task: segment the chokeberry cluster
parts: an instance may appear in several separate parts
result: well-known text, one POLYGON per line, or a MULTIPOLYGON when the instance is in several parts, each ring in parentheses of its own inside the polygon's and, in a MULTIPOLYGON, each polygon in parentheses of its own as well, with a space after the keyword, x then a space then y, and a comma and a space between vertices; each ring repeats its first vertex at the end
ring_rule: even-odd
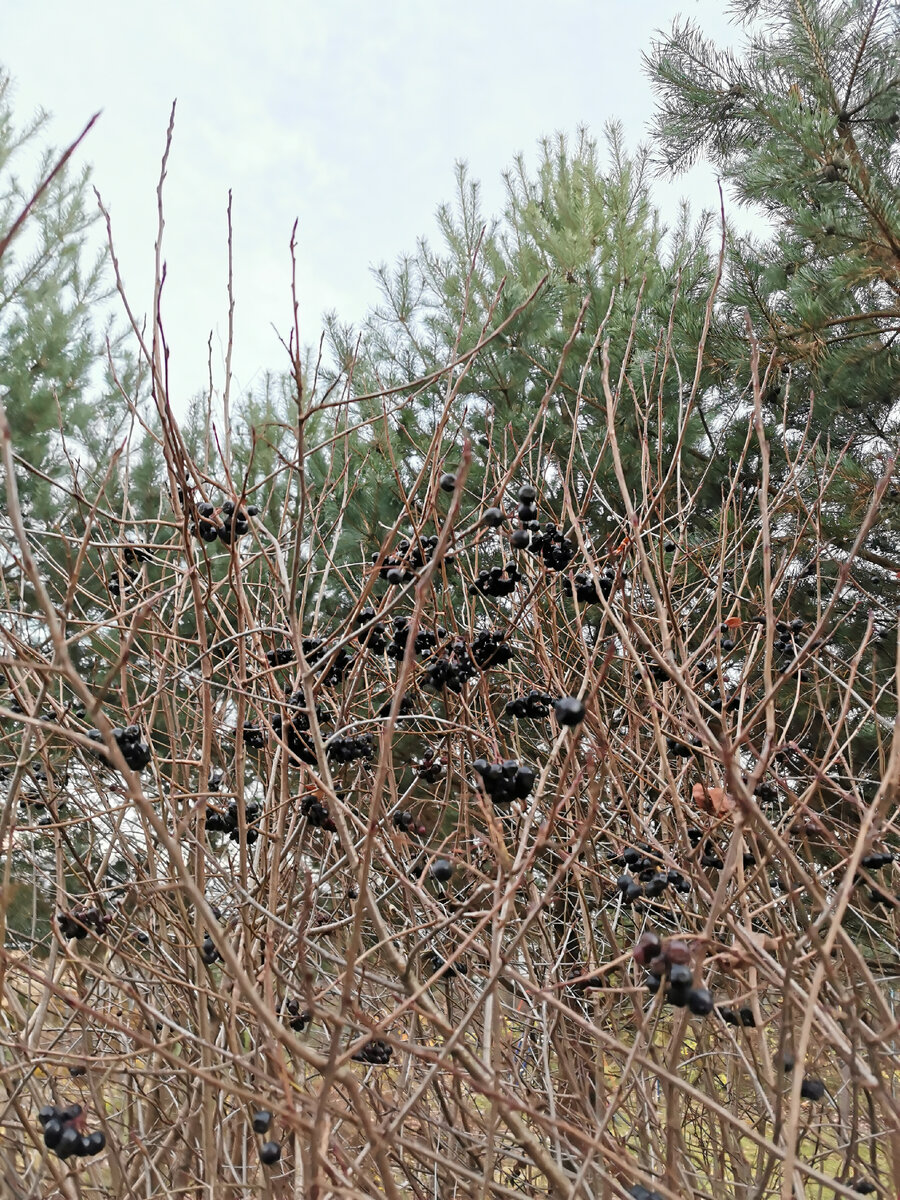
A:
POLYGON ((492 630, 480 630, 471 644, 471 655, 477 665, 483 670, 506 665, 512 658, 515 650, 508 644, 505 634, 492 630))
MULTIPOLYGON (((369 628, 360 632, 357 637, 364 648, 376 654, 384 653, 387 645, 386 627, 383 622, 377 622, 369 628)), ((377 614, 373 608, 367 606, 358 613, 356 620, 357 626, 367 625, 374 620, 377 614)))
POLYGON ((82 1105, 74 1104, 63 1108, 53 1105, 48 1105, 41 1108, 38 1114, 38 1118, 43 1128, 43 1140, 46 1147, 55 1153, 59 1159, 64 1160, 72 1156, 85 1157, 96 1155, 105 1148, 106 1138, 102 1131, 96 1131, 90 1134, 84 1133, 84 1119, 82 1105))
POLYGON ((677 891, 685 894, 691 891, 691 884, 679 871, 663 869, 661 864, 652 856, 653 852, 648 844, 642 843, 637 847, 626 847, 621 857, 631 873, 625 873, 617 879, 616 885, 626 903, 631 904, 642 898, 657 899, 670 887, 677 891))
POLYGON ((368 760, 372 758, 374 750, 373 738, 371 734, 364 734, 356 736, 338 736, 331 739, 326 746, 326 752, 329 759, 337 763, 349 763, 361 759, 368 760))
POLYGON ((310 1022, 312 1014, 309 1010, 300 1008, 299 1000, 293 998, 288 998, 279 1004, 277 1012, 293 1031, 302 1032, 310 1022))
POLYGON ((254 723, 244 723, 241 728, 244 744, 251 749, 257 749, 261 750, 265 747, 267 738, 266 733, 260 726, 254 723))
POLYGON ((82 941, 92 929, 99 936, 103 935, 108 927, 113 921, 113 915, 108 913, 104 914, 97 907, 89 907, 79 906, 68 912, 58 913, 56 918, 58 927, 62 936, 67 939, 75 938, 82 941))
POLYGON ((706 988, 693 986, 693 972, 690 965, 691 952, 687 942, 679 938, 671 938, 664 941, 654 932, 646 931, 639 940, 633 954, 636 961, 647 969, 646 984, 652 994, 658 992, 664 980, 667 984, 665 995, 666 1001, 677 1007, 687 1007, 693 1015, 704 1016, 712 1012, 715 1006, 711 992, 706 988))
POLYGON ((326 804, 314 793, 309 793, 302 798, 300 810, 310 826, 331 832, 335 831, 336 827, 326 804))
POLYGON ((754 1028, 756 1024, 755 1016, 751 1007, 747 1006, 740 1007, 737 1011, 730 1007, 721 1005, 716 1005, 716 1013, 725 1024, 732 1026, 754 1028))
POLYGON ((546 718, 552 698, 549 694, 532 689, 524 695, 510 700, 506 703, 504 711, 506 715, 519 719, 540 720, 546 718))
POLYGON ((616 573, 611 566, 607 565, 601 571, 599 577, 599 592, 591 575, 586 572, 579 572, 574 574, 574 582, 567 578, 563 582, 563 589, 566 595, 575 597, 581 604, 600 603, 601 595, 608 599, 613 589, 616 573))
POLYGON ((196 506, 197 519, 190 524, 190 533, 206 542, 214 542, 217 538, 225 544, 230 544, 237 538, 249 532, 249 518, 258 514, 258 508, 254 505, 249 505, 244 508, 238 508, 232 500, 226 500, 218 509, 211 502, 202 502, 196 506))
MULTIPOLYGON (((140 771, 148 765, 153 757, 150 745, 142 740, 142 732, 138 725, 133 724, 123 728, 116 728, 112 730, 112 736, 116 742, 128 766, 135 771, 140 771)), ((103 735, 98 729, 90 729, 87 735, 91 740, 101 744, 96 753, 102 757, 107 753, 102 747, 103 735)))
POLYGON ((381 1039, 371 1039, 351 1057, 355 1061, 376 1065, 387 1065, 392 1057, 392 1047, 381 1039))
POLYGON ((445 772, 445 763, 443 757, 439 756, 433 748, 429 747, 423 752, 423 758, 421 763, 417 764, 417 773, 419 778, 429 783, 438 782, 443 776, 445 772))
POLYGON ((216 947, 209 933, 205 933, 201 948, 201 956, 205 965, 210 966, 222 957, 219 951, 216 947))
MULTIPOLYGON (((301 761, 311 765, 316 762, 314 746, 308 732, 310 727, 309 714, 302 689, 287 693, 284 712, 277 712, 271 719, 273 731, 284 740, 290 752, 301 761)), ((317 709, 318 720, 324 720, 329 715, 325 709, 317 709)))
POLYGON ((112 570, 107 581, 110 594, 117 598, 122 592, 133 587, 139 575, 139 571, 135 568, 119 564, 114 561, 112 565, 112 570))
POLYGON ((468 590, 470 594, 480 594, 494 598, 504 597, 512 594, 515 588, 522 578, 515 561, 509 561, 503 566, 496 566, 490 569, 481 570, 478 576, 469 586, 468 590))
POLYGON ((461 693, 467 681, 478 674, 478 669, 468 646, 462 638, 454 638, 441 655, 432 659, 425 667, 423 681, 425 685, 435 690, 445 688, 457 694, 461 693))
MULTIPOLYGON (((403 660, 409 637, 410 627, 409 617, 404 616, 398 616, 393 619, 392 626, 392 637, 386 648, 387 656, 397 661, 403 660)), ((417 631, 414 641, 414 652, 416 656, 424 656, 430 654, 437 644, 438 638, 446 636, 446 630, 440 626, 436 633, 430 630, 421 628, 417 631)))
POLYGON ((503 762, 489 763, 486 759, 480 758, 473 762, 473 768, 481 778, 483 788, 495 804, 510 804, 516 799, 525 799, 532 793, 538 774, 534 768, 511 759, 503 762))
MULTIPOLYGON (((384 559, 379 570, 380 578, 392 585, 400 585, 415 578, 417 573, 433 556, 438 543, 437 534, 417 539, 415 543, 405 538, 398 542, 396 555, 390 555, 384 559)), ((371 559, 374 564, 378 562, 380 553, 374 552, 371 559)))
MULTIPOLYGON (((231 800, 224 812, 211 806, 207 808, 205 820, 205 829, 209 832, 218 832, 227 833, 232 841, 238 842, 240 837, 239 824, 239 814, 237 801, 231 800)), ((245 818, 247 826, 247 843, 251 844, 257 840, 259 833, 255 826, 260 814, 260 806, 258 802, 252 801, 245 804, 245 818)))
POLYGON ((516 513, 521 526, 511 534, 510 543, 515 550, 526 550, 542 560, 547 567, 558 572, 564 571, 576 554, 576 545, 566 537, 554 523, 548 522, 542 528, 538 520, 538 511, 536 505, 537 493, 532 485, 524 485, 518 492, 519 506, 516 513))

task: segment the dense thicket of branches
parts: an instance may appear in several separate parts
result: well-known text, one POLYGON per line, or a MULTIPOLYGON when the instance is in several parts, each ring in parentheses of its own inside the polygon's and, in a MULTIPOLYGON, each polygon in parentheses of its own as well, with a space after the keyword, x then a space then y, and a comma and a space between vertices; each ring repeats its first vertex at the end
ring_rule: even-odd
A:
MULTIPOLYGON (((819 370, 845 371, 845 341, 810 356, 786 334, 801 294, 779 291, 777 323, 736 292, 747 255, 726 230, 721 259, 709 219, 663 234, 640 154, 630 159, 612 127, 604 165, 590 137, 545 144, 536 176, 517 163, 503 220, 485 224, 464 176, 458 213, 442 213, 443 249, 423 246, 384 281, 385 303, 358 334, 331 321, 329 359, 304 355, 296 312, 285 336, 291 367, 250 397, 200 397, 179 426, 166 389, 166 348, 159 321, 133 329, 137 365, 109 356, 103 437, 64 436, 48 415, 59 386, 37 387, 41 430, 31 438, 16 330, 40 328, 40 302, 1 260, 21 320, 0 328, 13 368, 0 394, 0 453, 5 505, 0 537, 1 700, 0 1170, 9 1195, 35 1197, 288 1196, 809 1197, 889 1193, 898 1178, 897 1031, 897 550, 891 530, 897 485, 887 403, 877 433, 830 440, 835 392, 818 412, 819 370), (100 1153, 60 1158, 42 1139, 41 1107, 82 1104, 74 1129, 105 1134, 100 1153)), ((890 41, 877 1, 837 23, 828 5, 773 4, 781 76, 800 69, 802 37, 844 39, 832 62, 872 86, 890 41)), ((676 151, 706 103, 688 68, 713 51, 679 28, 653 61, 665 83, 660 131, 676 151)), ((83 224, 79 206, 39 270, 70 264, 54 319, 70 324, 86 390, 92 333, 74 283, 83 224)), ((772 43, 760 41, 741 66, 741 131, 770 114, 772 43)), ((892 370, 891 317, 846 316, 875 365, 859 377, 860 404, 875 370, 892 370)), ((731 128, 701 138, 739 173, 778 167, 731 128)), ((757 256, 780 253, 801 193, 785 181, 776 236, 757 256)), ((897 282, 882 261, 877 282, 854 258, 853 303, 897 282)), ((28 199, 10 190, 0 225, 1 239, 28 199)), ((60 172, 32 206, 62 202, 60 172)), ((865 220, 858 195, 844 216, 865 220)))

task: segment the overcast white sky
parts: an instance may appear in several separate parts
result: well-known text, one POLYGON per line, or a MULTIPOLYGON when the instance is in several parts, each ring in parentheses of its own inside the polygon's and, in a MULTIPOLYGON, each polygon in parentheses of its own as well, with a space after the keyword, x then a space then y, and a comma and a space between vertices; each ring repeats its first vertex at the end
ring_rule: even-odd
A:
MULTIPOLYGON (((299 220, 303 341, 316 341, 323 312, 333 308, 346 320, 358 320, 378 295, 369 268, 414 248, 417 236, 431 232, 437 204, 452 197, 454 161, 463 157, 483 184, 486 210, 498 210, 502 200, 501 172, 521 150, 534 162, 539 137, 585 124, 599 135, 607 119, 621 118, 632 148, 644 135, 654 101, 640 61, 654 34, 680 13, 694 17, 719 42, 738 37, 714 0, 456 0, 439 4, 421 0, 331 0, 328 4, 279 0, 156 0, 150 5, 92 0, 5 0, 0 17, 0 60, 14 76, 16 110, 23 118, 41 106, 53 113, 52 136, 60 144, 75 136, 95 110, 104 110, 81 156, 94 164, 94 180, 112 213, 117 247, 133 307, 146 312, 151 295, 157 178, 170 107, 177 97, 176 131, 166 190, 167 319, 174 400, 182 402, 206 382, 207 336, 213 331, 215 380, 221 385, 226 308, 225 214, 228 188, 234 193, 236 312, 235 378, 246 388, 261 370, 286 366, 273 326, 285 333, 290 319, 288 236, 295 216, 299 220)), ((715 179, 704 169, 657 192, 665 213, 683 193, 697 206, 717 206, 715 179)))

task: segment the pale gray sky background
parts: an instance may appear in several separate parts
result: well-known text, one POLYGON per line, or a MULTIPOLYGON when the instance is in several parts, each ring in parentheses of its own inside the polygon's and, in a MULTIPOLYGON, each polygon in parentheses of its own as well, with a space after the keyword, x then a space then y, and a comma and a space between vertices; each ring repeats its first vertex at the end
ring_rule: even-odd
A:
MULTIPOLYGON (((719 42, 739 37, 713 0, 456 0, 452 3, 279 0, 156 0, 150 5, 92 0, 6 0, 0 16, 0 61, 14 76, 16 110, 21 119, 41 106, 53 113, 52 136, 61 145, 76 134, 95 110, 104 110, 81 155, 94 166, 94 181, 111 210, 120 261, 133 307, 143 313, 150 305, 156 213, 155 190, 171 102, 177 98, 176 131, 166 190, 168 284, 164 310, 170 344, 173 399, 180 403, 205 384, 208 335, 213 331, 215 383, 222 383, 226 313, 226 202, 229 187, 234 195, 236 315, 235 382, 246 388, 262 370, 287 365, 274 329, 285 332, 290 324, 289 235, 298 217, 302 340, 316 341, 323 312, 335 308, 345 320, 359 320, 378 295, 369 268, 414 248, 417 236, 433 231, 436 206, 452 197, 454 161, 463 157, 482 183, 486 211, 499 211, 503 195, 501 172, 521 150, 533 163, 539 137, 585 124, 598 135, 608 118, 622 119, 630 148, 643 138, 654 107, 650 85, 641 68, 641 54, 678 13, 694 17, 719 42)), ((718 206, 715 178, 704 169, 656 191, 665 214, 686 194, 697 208, 718 206)))

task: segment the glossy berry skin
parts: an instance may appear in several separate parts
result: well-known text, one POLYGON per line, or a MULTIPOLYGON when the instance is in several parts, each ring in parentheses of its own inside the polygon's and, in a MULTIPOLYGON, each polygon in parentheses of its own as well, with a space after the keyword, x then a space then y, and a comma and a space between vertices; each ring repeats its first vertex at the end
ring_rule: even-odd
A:
POLYGON ((55 1149, 59 1144, 63 1131, 63 1124, 58 1118, 54 1116, 44 1124, 44 1144, 49 1149, 55 1149))
POLYGON ((260 1148, 260 1159, 263 1164, 267 1165, 271 1165, 277 1162, 281 1156, 281 1146, 277 1143, 273 1141, 267 1141, 260 1148))
POLYGON ((440 489, 448 493, 452 493, 455 490, 457 482, 456 476, 453 474, 448 472, 441 475, 439 483, 440 489))
POLYGON ((568 727, 574 727, 583 721, 585 714, 585 707, 581 700, 575 697, 568 696, 553 700, 553 707, 558 722, 562 725, 568 727))
POLYGON ((687 994, 687 1007, 693 1015, 700 1016, 705 1016, 712 1012, 714 1007, 714 1003, 712 995, 708 988, 691 988, 687 994))
POLYGON ((95 1131, 86 1139, 87 1145, 87 1154, 92 1155, 102 1152, 106 1145, 106 1139, 105 1134, 101 1131, 95 1131))
POLYGON ((56 1147, 56 1154, 61 1160, 69 1157, 77 1152, 82 1140, 81 1134, 72 1126, 70 1125, 63 1129, 62 1133, 56 1147))
POLYGON ((433 879, 439 883, 445 883, 449 881, 453 873, 453 865, 449 860, 443 859, 438 859, 432 864, 430 873, 433 879))
POLYGON ((259 1134, 263 1134, 267 1132, 270 1126, 272 1118, 272 1113, 267 1110, 260 1110, 253 1115, 252 1122, 253 1131, 259 1134))

